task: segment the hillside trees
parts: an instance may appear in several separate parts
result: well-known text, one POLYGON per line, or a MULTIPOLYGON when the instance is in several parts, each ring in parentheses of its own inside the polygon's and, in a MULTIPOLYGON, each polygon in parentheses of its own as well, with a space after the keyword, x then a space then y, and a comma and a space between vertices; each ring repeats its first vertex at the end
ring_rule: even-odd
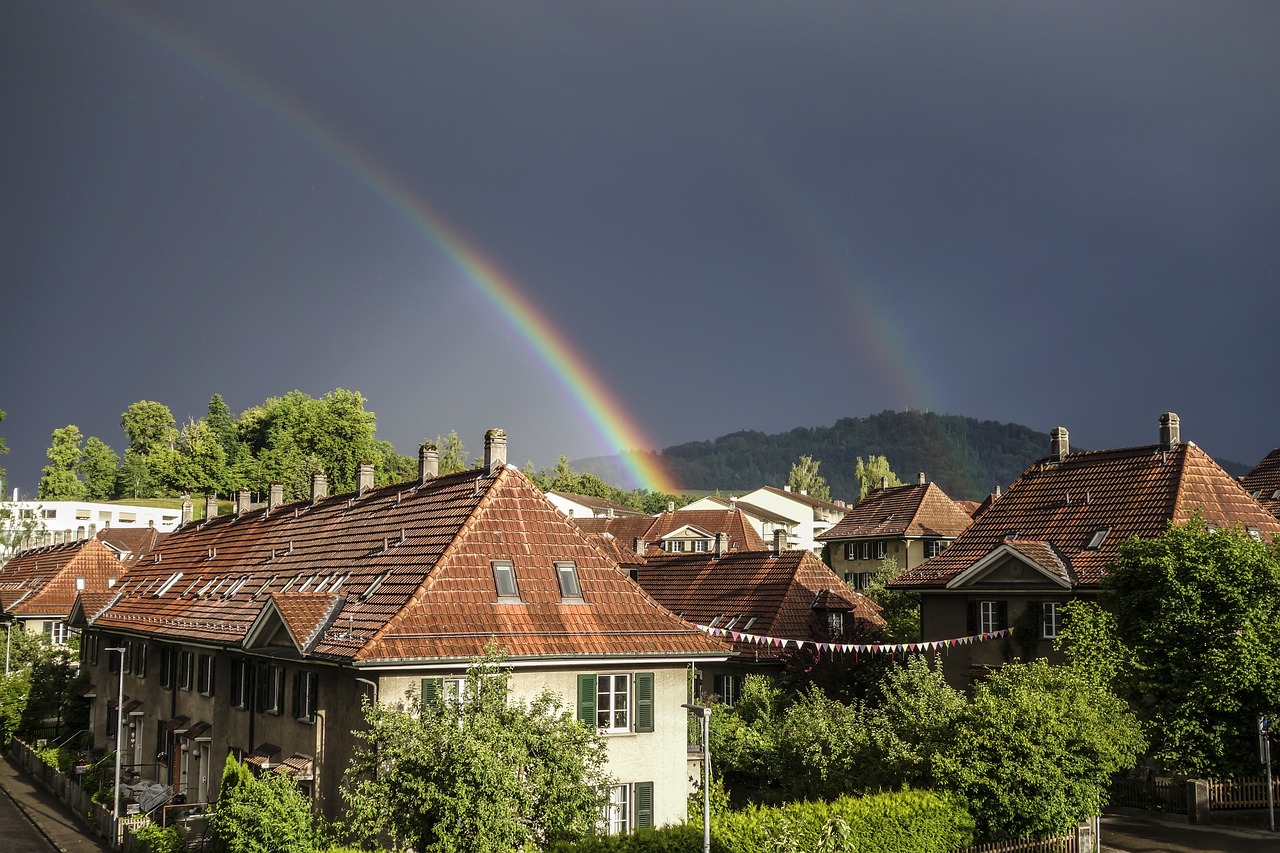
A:
POLYGON ((1144 722, 1154 758, 1169 772, 1210 779, 1254 774, 1257 767, 1256 725, 1259 714, 1274 716, 1280 708, 1280 562, 1274 547, 1239 529, 1211 529, 1200 517, 1183 525, 1173 525, 1157 539, 1127 541, 1103 584, 1102 607, 1080 605, 1067 627, 1063 645, 1076 660, 1090 654, 1090 648, 1111 649, 1117 664, 1107 669, 1116 690, 1134 704, 1144 722))
POLYGON ((104 501, 113 499, 116 493, 118 476, 119 457, 104 441, 92 435, 86 442, 77 470, 78 475, 84 484, 86 501, 104 501))
POLYGON ((495 653, 469 667, 465 690, 450 698, 441 693, 418 698, 408 713, 375 704, 365 704, 366 730, 356 733, 364 742, 353 757, 343 790, 352 831, 369 841, 388 836, 398 845, 424 853, 464 850, 489 851, 543 849, 552 842, 581 838, 594 830, 607 800, 604 741, 596 731, 577 721, 548 690, 527 703, 508 699, 509 676, 495 653))

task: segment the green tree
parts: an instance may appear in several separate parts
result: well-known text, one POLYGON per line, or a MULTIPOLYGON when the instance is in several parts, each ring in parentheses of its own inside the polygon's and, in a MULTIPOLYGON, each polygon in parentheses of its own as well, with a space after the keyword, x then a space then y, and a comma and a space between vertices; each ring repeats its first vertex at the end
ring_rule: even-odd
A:
POLYGON ((905 573, 905 567, 899 567, 896 558, 886 556, 864 591, 865 595, 882 608, 881 614, 886 623, 884 631, 885 637, 890 642, 913 642, 921 638, 920 600, 914 594, 890 587, 888 583, 905 573))
POLYGON ((130 405, 122 415, 121 425, 129 441, 117 485, 117 492, 121 497, 149 498, 178 493, 182 489, 174 485, 179 477, 177 466, 179 455, 176 448, 179 435, 173 415, 167 406, 159 402, 143 400, 130 405))
POLYGON ((439 452, 439 473, 443 475, 469 470, 471 466, 467 459, 467 452, 455 429, 451 430, 448 436, 444 438, 437 436, 435 442, 439 452))
POLYGON ((232 492, 233 486, 228 475, 226 451, 208 422, 191 420, 184 425, 178 436, 175 457, 170 480, 166 485, 166 491, 213 494, 232 492))
POLYGON ((830 489, 825 479, 818 474, 820 462, 807 455, 802 455, 792 466, 787 483, 792 492, 802 492, 813 498, 826 501, 831 500, 830 489))
POLYGON ((1239 529, 1210 529, 1201 517, 1182 525, 1171 525, 1161 536, 1150 540, 1133 539, 1123 544, 1116 562, 1103 583, 1102 605, 1114 614, 1114 631, 1124 662, 1114 675, 1118 689, 1139 709, 1153 747, 1152 754, 1169 772, 1215 779, 1257 772, 1256 721, 1259 714, 1275 715, 1280 708, 1280 563, 1275 548, 1239 529))
POLYGON ((115 497, 119 472, 119 457, 107 444, 97 437, 91 436, 86 442, 77 468, 77 472, 85 487, 85 499, 93 501, 105 501, 115 497))
POLYGON ((1101 812, 1107 788, 1115 772, 1132 766, 1145 746, 1139 724, 1125 704, 1092 676, 1074 667, 1052 666, 1042 659, 1030 663, 1009 665, 975 685, 973 697, 955 722, 944 749, 933 754, 934 790, 954 792, 964 798, 977 821, 980 837, 986 840, 1007 840, 1060 833, 1101 812))
POLYGON ((76 471, 83 454, 81 434, 75 425, 53 430, 51 444, 46 453, 50 463, 43 468, 37 491, 38 497, 43 500, 82 500, 86 493, 86 486, 77 476, 76 471))
POLYGON ((318 835, 309 803, 290 777, 277 773, 268 773, 255 779, 244 764, 228 754, 224 767, 217 801, 208 820, 215 847, 221 853, 313 853, 318 835))
POLYGON ((124 430, 129 441, 129 448, 144 455, 149 455, 164 449, 172 449, 177 439, 177 432, 175 420, 169 408, 162 403, 142 400, 129 406, 122 415, 121 426, 124 430))
POLYGON ((949 750, 955 724, 966 709, 966 695, 948 685, 943 674, 941 661, 936 659, 932 665, 922 656, 916 655, 887 672, 879 685, 878 694, 867 713, 865 723, 871 747, 867 760, 858 768, 859 790, 866 791, 899 787, 926 788, 933 783, 935 757, 949 750))
POLYGON ((161 495, 161 486, 154 473, 148 457, 132 448, 128 448, 125 452, 118 474, 115 493, 118 498, 153 498, 161 495))
POLYGON ((342 790, 352 830, 368 841, 391 837, 397 847, 411 847, 417 851, 506 851, 545 847, 553 842, 574 840, 593 832, 606 801, 605 748, 601 735, 578 721, 546 690, 530 703, 508 699, 509 674, 493 653, 470 666, 463 695, 447 699, 439 695, 414 702, 411 713, 365 703, 366 730, 356 734, 366 743, 355 753, 342 790))
POLYGON ((881 488, 883 482, 887 481, 889 487, 903 485, 900 479, 891 469, 885 456, 870 455, 865 463, 860 456, 856 458, 855 475, 859 488, 858 502, 862 500, 871 492, 881 488))

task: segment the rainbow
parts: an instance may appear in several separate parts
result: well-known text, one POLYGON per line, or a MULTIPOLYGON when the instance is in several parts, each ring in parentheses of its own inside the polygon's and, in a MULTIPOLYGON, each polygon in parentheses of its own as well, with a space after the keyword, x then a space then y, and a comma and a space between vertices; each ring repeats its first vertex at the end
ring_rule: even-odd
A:
POLYGON ((217 56, 212 49, 198 45, 171 25, 99 2, 89 6, 112 19, 135 35, 185 62, 255 105, 302 137, 384 202, 440 252, 534 350, 605 444, 618 450, 629 475, 639 487, 661 492, 675 492, 677 487, 655 453, 629 452, 656 446, 637 421, 566 336, 535 303, 514 277, 503 271, 498 263, 470 243, 419 195, 412 192, 398 176, 366 152, 351 137, 263 79, 217 56))

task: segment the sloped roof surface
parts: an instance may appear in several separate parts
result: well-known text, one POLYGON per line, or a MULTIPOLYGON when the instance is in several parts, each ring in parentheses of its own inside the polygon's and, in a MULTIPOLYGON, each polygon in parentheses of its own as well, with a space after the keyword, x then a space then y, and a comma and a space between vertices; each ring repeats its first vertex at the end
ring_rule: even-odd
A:
POLYGON ((572 520, 584 531, 596 534, 609 533, 619 543, 619 547, 634 547, 634 541, 639 538, 645 543, 646 555, 662 553, 661 542, 662 538, 684 527, 693 527, 706 532, 711 538, 720 533, 728 537, 727 546, 729 550, 765 550, 768 546, 740 510, 679 510, 674 512, 664 512, 656 516, 577 519, 572 520))
POLYGON ((790 550, 777 554, 770 551, 730 552, 718 558, 707 554, 667 554, 649 557, 638 573, 638 583, 661 604, 699 625, 710 625, 721 616, 715 627, 723 627, 736 616, 732 630, 795 639, 825 639, 824 625, 815 612, 815 606, 843 610, 875 626, 883 625, 879 607, 862 595, 851 590, 810 551, 790 550), (746 627, 752 616, 756 621, 746 627))
POLYGON ((167 534, 153 528, 106 528, 98 531, 95 538, 122 552, 127 552, 131 559, 143 559, 159 548, 167 534))
POLYGON ((1242 481, 1243 488, 1254 496, 1264 508, 1274 516, 1280 518, 1280 447, 1266 456, 1242 481))
POLYGON ((5 612, 18 616, 64 616, 70 613, 77 594, 77 579, 83 579, 86 592, 105 592, 108 588, 108 583, 125 575, 127 569, 103 543, 92 539, 32 549, 19 553, 0 569, 0 604, 5 612))
POLYGON ((141 632, 154 636, 240 644, 270 599, 298 643, 311 636, 314 655, 373 663, 413 659, 468 658, 480 655, 491 637, 511 655, 656 654, 723 654, 723 648, 651 601, 519 472, 506 467, 493 474, 471 471, 437 477, 423 485, 403 484, 283 506, 189 524, 170 534, 161 551, 132 570, 121 587, 121 598, 95 619, 96 627, 141 632), (512 560, 522 604, 498 604, 490 560, 512 560), (577 561, 585 603, 560 604, 555 560, 577 561))
POLYGON ((612 511, 618 514, 629 516, 642 516, 646 514, 613 501, 604 498, 557 491, 552 491, 547 494, 553 494, 564 499, 590 508, 595 512, 605 512, 612 511))
POLYGON ((769 486, 762 486, 761 489, 808 505, 815 508, 821 508, 839 513, 848 511, 849 506, 819 499, 812 496, 795 491, 769 486))
MULTIPOLYGON (((1161 534, 1169 522, 1183 523, 1200 511, 1208 523, 1254 527, 1268 539, 1280 532, 1280 524, 1207 454, 1192 443, 1181 443, 1168 450, 1156 445, 1115 450, 1069 453, 1061 462, 1047 456, 1034 464, 983 514, 942 553, 900 576, 893 586, 940 587, 999 546, 1029 540, 1051 547, 1055 560, 1061 560, 1081 585, 1096 585, 1116 558, 1120 544, 1131 537, 1152 538, 1161 534)), ((1046 557, 1040 552, 1032 558, 1041 563, 1046 557)), ((1018 545, 1019 551, 1043 545, 1018 545)))
POLYGON ((876 490, 852 507, 834 527, 816 537, 820 542, 870 537, 899 536, 927 536, 956 537, 973 523, 970 514, 953 500, 936 484, 928 483, 892 487, 876 490))

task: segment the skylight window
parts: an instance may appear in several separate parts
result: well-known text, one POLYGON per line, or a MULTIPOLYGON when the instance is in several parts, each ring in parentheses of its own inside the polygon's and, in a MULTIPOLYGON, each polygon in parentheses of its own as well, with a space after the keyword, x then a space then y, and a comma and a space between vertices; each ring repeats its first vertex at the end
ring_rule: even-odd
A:
POLYGON ((166 593, 183 576, 183 572, 175 572, 155 591, 154 596, 159 597, 166 593))
POLYGON ((369 600, 386 579, 389 573, 385 572, 376 577, 361 596, 361 600, 365 601, 369 600))
POLYGON ((556 562, 555 566, 562 599, 582 600, 582 594, 575 562, 556 562))
POLYGON ((1094 532, 1086 547, 1087 550, 1096 550, 1101 547, 1109 532, 1109 528, 1101 529, 1094 532))
POLYGON ((519 595, 513 563, 508 560, 496 560, 491 562, 491 568, 497 592, 498 602, 503 603, 514 603, 519 602, 519 595))
POLYGON ((725 630, 729 630, 733 628, 740 618, 740 614, 734 616, 723 626, 725 630))
POLYGON ((1247 527, 1247 532, 1252 539, 1256 541, 1262 541, 1262 537, 1258 527, 1251 525, 1247 527))
POLYGON ((1280 489, 1277 489, 1271 496, 1271 500, 1280 500, 1280 489))
POLYGON ((753 615, 749 617, 745 624, 743 625, 742 630, 745 631, 751 629, 756 622, 758 617, 753 615))

